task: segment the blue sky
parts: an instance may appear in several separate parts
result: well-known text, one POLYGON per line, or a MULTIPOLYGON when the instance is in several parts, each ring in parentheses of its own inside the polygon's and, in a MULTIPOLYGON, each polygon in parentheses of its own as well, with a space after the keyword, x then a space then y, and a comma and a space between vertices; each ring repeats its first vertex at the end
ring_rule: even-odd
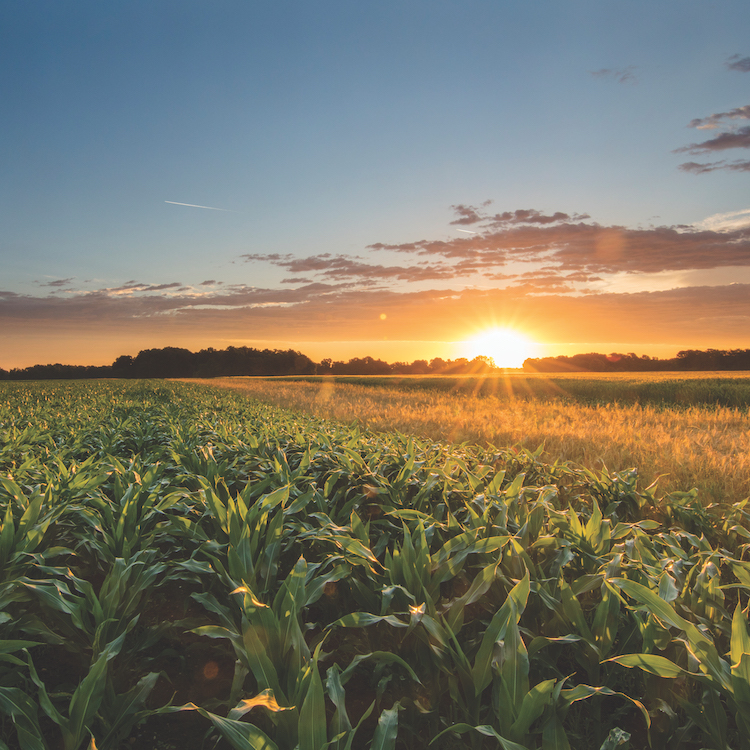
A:
POLYGON ((750 287, 750 44, 750 6, 745 2, 377 2, 9 2, 0 6, 0 368, 50 361, 105 362, 149 346, 291 346, 313 356, 450 356, 452 345, 490 323, 520 327, 554 351, 606 350, 608 346, 659 354, 690 347, 749 347, 750 311, 743 301, 750 287), (693 325, 692 310, 706 308, 705 322, 693 325), (590 325, 592 315, 604 316, 600 331, 590 325))

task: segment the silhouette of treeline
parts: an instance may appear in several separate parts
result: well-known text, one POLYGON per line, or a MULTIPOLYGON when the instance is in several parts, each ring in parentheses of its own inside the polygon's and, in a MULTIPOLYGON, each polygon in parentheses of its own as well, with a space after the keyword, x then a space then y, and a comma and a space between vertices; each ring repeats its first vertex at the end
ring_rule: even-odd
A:
POLYGON ((402 362, 390 363, 369 357, 351 359, 346 362, 325 359, 318 364, 305 355, 293 350, 261 350, 245 347, 229 347, 223 351, 210 348, 194 353, 185 348, 168 347, 160 349, 143 350, 135 357, 127 355, 119 356, 111 366, 86 366, 55 364, 38 365, 7 371, 0 368, 0 380, 96 379, 103 378, 205 378, 225 376, 339 375, 434 374, 484 374, 494 370, 492 361, 485 357, 477 357, 472 360, 462 358, 454 360, 433 359, 429 363, 425 360, 417 360, 409 364, 402 362))
POLYGON ((534 372, 641 372, 674 371, 750 370, 750 349, 719 350, 710 349, 705 351, 695 350, 680 351, 674 358, 662 359, 632 353, 607 355, 595 353, 581 354, 524 360, 523 369, 534 372))
MULTIPOLYGON (((490 358, 482 356, 469 360, 465 358, 421 360, 391 363, 370 357, 352 358, 346 362, 323 359, 319 364, 297 351, 272 349, 259 350, 246 347, 229 347, 225 350, 205 349, 195 353, 183 348, 144 349, 135 357, 127 355, 119 356, 112 365, 86 366, 55 364, 39 365, 7 371, 0 368, 0 380, 94 379, 99 378, 206 378, 227 376, 338 375, 483 375, 499 371, 490 358)), ((704 351, 694 350, 681 351, 672 359, 661 359, 633 354, 582 354, 525 360, 523 368, 532 372, 616 372, 750 370, 750 350, 709 350, 704 351)))

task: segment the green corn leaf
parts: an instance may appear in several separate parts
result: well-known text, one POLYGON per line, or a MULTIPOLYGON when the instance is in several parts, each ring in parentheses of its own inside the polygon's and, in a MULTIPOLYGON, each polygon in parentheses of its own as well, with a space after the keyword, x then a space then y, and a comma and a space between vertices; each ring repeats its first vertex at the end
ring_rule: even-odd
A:
POLYGON ((529 657, 533 657, 537 653, 543 648, 548 645, 558 643, 562 644, 579 643, 585 640, 580 636, 569 634, 564 636, 554 637, 537 636, 533 638, 528 647, 528 651, 529 657))
POLYGON ((0 654, 8 654, 15 651, 28 648, 39 645, 41 643, 36 641, 14 640, 0 640, 0 654))
POLYGON ((142 677, 134 687, 125 694, 116 696, 116 707, 113 715, 106 718, 109 726, 109 730, 101 745, 106 746, 120 736, 127 736, 134 724, 145 717, 151 711, 140 711, 159 678, 160 673, 153 672, 142 677))
POLYGON ((714 644, 693 624, 678 615, 670 604, 660 599, 658 595, 649 589, 631 580, 630 579, 609 579, 609 583, 613 584, 638 601, 646 605, 651 613, 664 622, 685 632, 690 649, 698 660, 701 668, 714 682, 720 690, 731 693, 731 675, 729 665, 720 658, 714 644))
POLYGON ((650 731, 651 721, 649 713, 643 704, 639 701, 621 692, 615 691, 605 686, 595 687, 581 684, 574 688, 561 690, 560 693, 561 702, 569 707, 572 703, 598 695, 611 696, 619 696, 633 705, 640 711, 645 720, 648 732, 650 731))
POLYGON ((679 591, 676 586, 673 577, 665 570, 660 577, 659 580, 658 596, 665 601, 670 603, 676 599, 679 595, 679 591))
POLYGON ((260 511, 267 512, 275 508, 280 505, 285 505, 289 497, 290 488, 289 485, 285 485, 258 499, 258 506, 260 511))
POLYGON ((312 673, 308 689, 300 710, 298 731, 299 741, 299 750, 323 750, 327 743, 327 733, 324 691, 318 668, 318 659, 322 645, 322 641, 316 649, 309 667, 312 673))
POLYGON ((378 720, 378 723, 374 733, 370 750, 394 750, 398 732, 398 712, 401 707, 399 702, 396 702, 391 709, 383 710, 378 720))
POLYGON ((523 696, 520 707, 517 713, 517 718, 510 728, 510 735, 516 739, 521 739, 528 733, 532 723, 541 716, 545 708, 549 704, 551 695, 557 680, 549 679, 535 686, 523 696))
POLYGON ((62 728, 66 723, 66 720, 54 706, 49 698, 45 685, 39 678, 30 655, 28 651, 26 651, 30 676, 33 682, 38 687, 39 702, 40 706, 46 715, 56 724, 62 728))
POLYGON ((90 733, 90 725, 102 701, 107 674, 108 662, 115 654, 105 649, 91 667, 88 673, 73 693, 68 710, 69 718, 65 725, 61 726, 66 750, 76 750, 85 737, 90 733))
POLYGON ((563 612, 566 618, 574 625, 576 629, 583 638, 590 643, 594 643, 594 637, 586 622, 583 610, 574 592, 564 579, 561 578, 559 583, 561 600, 563 612))
POLYGON ((13 550, 15 537, 15 529, 12 505, 9 501, 6 507, 2 529, 0 533, 0 562, 4 564, 8 561, 13 550))
POLYGON ((283 703, 287 703, 287 697, 281 687, 277 670, 268 655, 267 649, 260 639, 256 631, 258 626, 247 623, 242 635, 245 652, 248 666, 255 677, 260 690, 271 689, 275 695, 279 696, 283 703))
POLYGON ((602 516, 601 511, 597 502, 593 499, 593 510, 584 530, 583 536, 590 545, 595 553, 600 553, 603 549, 603 544, 606 534, 606 526, 602 522, 602 516))
POLYGON ((370 564, 370 568, 374 573, 378 569, 382 570, 382 565, 374 555, 371 550, 367 547, 358 539, 344 536, 335 535, 330 537, 330 540, 336 544, 347 556, 351 556, 365 560, 370 564))
POLYGON ((743 711, 750 712, 750 636, 748 636, 747 623, 746 619, 739 603, 738 603, 733 616, 730 644, 731 672, 731 677, 735 701, 742 706, 743 711))
POLYGON ((342 685, 346 685, 353 675, 358 665, 365 660, 371 659, 380 663, 394 663, 399 665, 405 669, 413 680, 419 684, 422 683, 410 665, 401 657, 394 653, 385 651, 376 651, 366 654, 362 654, 355 656, 340 676, 340 681, 342 685))
POLYGON ((345 750, 352 750, 353 744, 356 734, 362 725, 369 717, 372 713, 375 707, 376 702, 374 700, 365 711, 357 724, 348 735, 344 749, 345 750))
POLYGON ((377 616, 367 612, 353 612, 335 621, 328 626, 329 629, 336 626, 343 627, 364 627, 381 622, 386 622, 395 627, 408 627, 409 623, 401 621, 394 615, 377 616))
POLYGON ((467 732, 475 731, 484 736, 491 737, 497 740, 503 750, 530 750, 525 746, 514 742, 502 736, 492 727, 488 725, 482 725, 474 726, 464 723, 458 723, 447 728, 434 737, 429 743, 432 744, 445 734, 449 733, 454 734, 463 734, 467 732))
POLYGON ((495 580, 500 562, 499 560, 486 566, 474 579, 468 591, 458 599, 453 602, 448 612, 446 620, 448 626, 452 632, 457 633, 461 630, 463 623, 465 607, 480 599, 487 591, 495 580))
POLYGON ((644 671, 659 677, 673 679, 679 677, 685 671, 673 662, 666 658, 658 655, 641 653, 639 654, 628 654, 605 660, 605 662, 613 662, 629 668, 637 667, 644 671))
POLYGON ((732 625, 730 647, 730 655, 732 664, 738 663, 743 654, 750 655, 750 636, 748 632, 746 619, 739 603, 738 602, 733 616, 732 625))
POLYGON ((479 696, 490 683, 493 653, 496 642, 504 637, 510 622, 517 624, 526 606, 530 590, 530 577, 528 571, 523 579, 513 587, 506 601, 493 617, 482 638, 480 647, 471 670, 475 696, 479 696))
POLYGON ((11 717, 16 729, 19 744, 22 750, 47 750, 47 746, 44 740, 37 718, 37 706, 31 698, 18 688, 8 687, 0 687, 0 711, 11 717))
POLYGON ((602 600, 597 606, 592 627, 592 634, 601 659, 609 653, 616 636, 619 622, 620 606, 619 598, 603 583, 602 588, 602 600))
POLYGON ((219 716, 191 703, 171 709, 171 711, 181 711, 194 710, 210 720, 216 728, 235 750, 279 750, 277 745, 261 730, 252 724, 219 716))
POLYGON ((30 531, 37 522, 42 508, 43 496, 38 493, 29 503, 25 511, 20 520, 16 537, 22 544, 25 550, 29 550, 30 545, 24 543, 30 531))
POLYGON ((547 709, 548 716, 544 722, 542 729, 542 747, 546 750, 570 750, 570 745, 562 722, 555 708, 553 699, 552 707, 547 709))
POLYGON ((508 624, 506 629, 503 647, 504 659, 501 668, 501 675, 507 686, 515 708, 515 713, 519 711, 521 704, 525 700, 529 690, 529 660, 526 648, 518 627, 518 620, 520 616, 514 602, 508 624))
MULTIPOLYGON (((338 665, 335 664, 327 670, 326 685, 326 690, 329 698, 336 708, 331 725, 331 734, 334 736, 344 735, 352 730, 352 726, 347 711, 345 701, 345 691, 341 679, 340 671, 338 665)), ((339 747, 341 742, 336 742, 334 747, 339 747)))

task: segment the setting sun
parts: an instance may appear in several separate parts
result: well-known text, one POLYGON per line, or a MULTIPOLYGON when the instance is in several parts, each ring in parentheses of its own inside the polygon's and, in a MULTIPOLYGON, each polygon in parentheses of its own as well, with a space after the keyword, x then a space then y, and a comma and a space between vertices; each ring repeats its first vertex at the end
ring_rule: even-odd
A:
POLYGON ((492 358, 497 367, 510 368, 519 368, 527 358, 537 356, 538 345, 522 333, 510 328, 495 327, 484 331, 465 342, 464 351, 467 358, 472 359, 478 356, 486 356, 492 358))

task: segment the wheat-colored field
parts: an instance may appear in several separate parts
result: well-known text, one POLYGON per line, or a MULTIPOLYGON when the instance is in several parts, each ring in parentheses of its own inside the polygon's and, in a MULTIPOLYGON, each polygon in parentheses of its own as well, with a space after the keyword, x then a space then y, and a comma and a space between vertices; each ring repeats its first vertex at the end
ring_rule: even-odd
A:
MULTIPOLYGON (((348 423, 355 422, 376 431, 396 431, 452 442, 489 443, 498 446, 520 445, 533 450, 543 444, 545 460, 570 460, 597 471, 605 467, 611 472, 637 467, 642 487, 656 481, 659 494, 697 488, 704 502, 735 502, 750 496, 750 415, 746 409, 717 406, 686 406, 674 407, 614 403, 594 405, 558 399, 512 398, 507 390, 501 394, 476 396, 464 388, 455 392, 416 388, 405 390, 394 387, 342 383, 327 379, 314 381, 253 378, 221 378, 201 382, 237 390, 255 398, 298 411, 348 423)), ((687 380, 707 377, 702 373, 682 376, 687 380)), ((643 376, 659 379, 661 374, 643 376)))

